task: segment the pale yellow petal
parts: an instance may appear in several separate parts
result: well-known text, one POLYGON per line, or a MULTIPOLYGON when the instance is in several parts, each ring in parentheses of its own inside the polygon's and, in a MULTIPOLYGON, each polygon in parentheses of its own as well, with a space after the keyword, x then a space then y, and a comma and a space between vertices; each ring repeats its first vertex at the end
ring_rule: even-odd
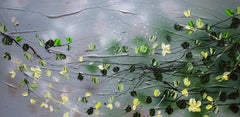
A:
POLYGON ((158 97, 161 93, 159 89, 154 89, 154 93, 153 91, 154 97, 158 97))
POLYGON ((24 92, 23 91, 22 96, 26 97, 30 94, 28 92, 24 92))
POLYGON ((36 102, 36 100, 34 99, 30 99, 30 103, 33 104, 37 103, 36 102))
POLYGON ((66 111, 63 115, 63 117, 69 117, 69 113, 67 112, 66 111))
POLYGON ((10 70, 9 73, 11 78, 15 78, 16 74, 14 70, 10 70))

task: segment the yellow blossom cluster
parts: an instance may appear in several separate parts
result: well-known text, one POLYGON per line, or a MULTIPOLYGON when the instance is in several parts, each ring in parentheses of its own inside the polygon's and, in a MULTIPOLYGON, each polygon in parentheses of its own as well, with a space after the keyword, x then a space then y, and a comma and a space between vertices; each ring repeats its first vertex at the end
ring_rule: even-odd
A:
POLYGON ((191 112, 201 112, 201 107, 200 109, 201 103, 201 101, 197 101, 193 98, 190 98, 188 105, 189 104, 188 110, 191 112))

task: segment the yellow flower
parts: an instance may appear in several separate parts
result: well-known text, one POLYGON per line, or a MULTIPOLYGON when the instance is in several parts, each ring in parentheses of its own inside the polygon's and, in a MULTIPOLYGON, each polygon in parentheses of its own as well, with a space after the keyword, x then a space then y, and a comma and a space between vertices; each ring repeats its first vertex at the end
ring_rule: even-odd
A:
POLYGON ((99 70, 104 70, 104 68, 102 64, 100 65, 98 65, 99 70))
POLYGON ((86 98, 90 97, 92 94, 90 92, 86 92, 85 95, 86 98))
POLYGON ((81 56, 80 55, 79 60, 80 63, 84 61, 83 56, 81 56))
POLYGON ((154 97, 158 97, 161 93, 159 89, 154 89, 154 94, 153 92, 154 96, 154 97))
POLYGON ((190 82, 187 76, 185 79, 184 77, 184 81, 183 79, 184 83, 184 85, 188 87, 189 85, 190 87, 191 81, 190 82))
POLYGON ((202 117, 209 117, 209 115, 205 115, 202 117))
POLYGON ((61 69, 60 74, 64 76, 65 78, 69 78, 68 69, 65 65, 63 68, 62 66, 62 71, 61 69))
POLYGON ((51 104, 49 107, 49 111, 52 112, 54 111, 53 106, 51 104))
POLYGON ((207 93, 203 93, 202 97, 205 99, 207 97, 207 93))
POLYGON ((48 77, 50 77, 52 73, 52 71, 48 69, 45 71, 45 75, 48 77))
POLYGON ((133 105, 134 105, 138 106, 140 103, 139 99, 138 98, 134 98, 133 101, 133 105))
POLYGON ((138 98, 134 98, 132 104, 133 102, 132 110, 136 110, 137 106, 141 103, 140 102, 138 98))
POLYGON ((211 102, 213 101, 213 98, 211 96, 207 96, 207 100, 211 102))
POLYGON ((36 102, 36 100, 34 99, 30 99, 30 103, 33 104, 37 103, 36 102))
POLYGON ((67 112, 66 111, 63 115, 63 117, 69 117, 69 113, 67 112))
POLYGON ((224 80, 228 80, 229 78, 229 74, 232 72, 224 72, 223 75, 218 75, 216 78, 217 81, 218 79, 218 82, 222 82, 224 80))
POLYGON ((9 73, 11 78, 15 78, 16 74, 14 70, 10 70, 9 73))
POLYGON ((165 43, 163 43, 161 44, 162 50, 162 54, 164 57, 167 53, 171 53, 170 49, 170 45, 168 44, 169 45, 165 45, 165 43))
POLYGON ((207 110, 211 109, 213 105, 212 104, 208 104, 206 107, 207 110))
POLYGON ((96 109, 100 109, 102 106, 102 102, 96 102, 95 107, 96 109))
POLYGON ((196 22, 197 29, 198 28, 202 28, 204 25, 203 21, 201 19, 197 19, 196 22))
POLYGON ((185 95, 183 96, 188 97, 188 90, 186 88, 181 91, 182 95, 185 95))
POLYGON ((65 103, 69 101, 69 97, 65 94, 62 94, 61 97, 63 103, 65 103))
POLYGON ((190 17, 191 15, 191 10, 187 10, 185 11, 184 12, 184 16, 186 17, 190 17))
POLYGON ((231 73, 229 72, 224 72, 223 76, 223 80, 228 80, 228 75, 231 73))
POLYGON ((42 108, 48 108, 48 104, 44 102, 42 102, 40 106, 42 108))
POLYGON ((30 67, 30 69, 33 73, 33 77, 36 78, 40 78, 41 74, 41 69, 38 67, 30 67))
POLYGON ((201 51, 201 55, 205 60, 208 56, 208 52, 201 51))
POLYGON ((113 109, 113 106, 110 102, 109 105, 108 103, 106 107, 111 110, 113 109))
POLYGON ((190 99, 188 104, 189 104, 188 110, 191 112, 201 112, 201 107, 200 109, 201 104, 201 101, 199 101, 195 102, 197 101, 193 98, 190 99))
POLYGON ((162 111, 158 110, 156 116, 154 117, 162 117, 161 112, 162 111))
POLYGON ((24 92, 23 94, 22 92, 22 96, 26 97, 30 94, 28 92, 24 92))
POLYGON ((44 93, 44 97, 47 98, 49 98, 50 100, 51 96, 51 93, 48 91, 44 93))

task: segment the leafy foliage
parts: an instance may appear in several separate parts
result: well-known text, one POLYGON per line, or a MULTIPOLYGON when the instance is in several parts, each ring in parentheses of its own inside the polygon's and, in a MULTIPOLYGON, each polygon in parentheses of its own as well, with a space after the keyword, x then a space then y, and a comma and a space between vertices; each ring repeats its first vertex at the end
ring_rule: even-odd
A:
MULTIPOLYGON (((0 30, 2 38, 2 45, 9 45, 20 47, 23 51, 23 56, 33 64, 24 64, 23 61, 14 59, 13 65, 17 68, 9 71, 9 75, 12 81, 20 71, 26 78, 20 78, 19 83, 22 88, 27 89, 27 91, 21 92, 23 97, 30 97, 30 104, 40 104, 40 107, 47 109, 51 112, 58 109, 73 111, 83 115, 94 115, 98 116, 104 108, 113 111, 124 108, 124 111, 134 117, 139 117, 143 115, 142 110, 147 110, 148 115, 160 117, 162 113, 170 115, 180 109, 184 109, 188 111, 192 114, 198 114, 208 116, 223 110, 221 106, 226 107, 234 113, 239 113, 239 103, 240 87, 238 82, 240 73, 239 47, 240 45, 239 36, 236 36, 240 23, 239 15, 240 13, 240 6, 234 10, 226 8, 225 12, 228 18, 213 24, 207 20, 200 17, 196 16, 189 10, 184 11, 183 14, 186 18, 185 24, 176 23, 172 26, 179 33, 167 33, 163 40, 158 34, 147 37, 136 36, 133 45, 126 45, 119 41, 111 43, 111 47, 106 49, 111 54, 105 55, 105 50, 101 51, 103 55, 94 54, 80 55, 71 55, 71 51, 64 52, 60 50, 65 46, 69 51, 74 40, 70 37, 66 38, 65 44, 58 38, 54 40, 50 39, 46 42, 37 36, 41 49, 46 50, 46 54, 38 55, 43 50, 36 50, 29 41, 22 36, 15 36, 6 33, 8 28, 3 24, 0 25, 0 30), (56 86, 62 81, 68 80, 75 76, 76 84, 83 85, 90 85, 85 89, 76 88, 84 93, 76 94, 70 91, 61 90, 61 86, 66 85, 56 86), (39 92, 43 82, 47 89, 52 89, 39 95, 46 99, 40 103, 32 97, 33 92, 39 92), (86 105, 85 112, 81 112, 73 107, 69 106, 72 100, 73 95, 77 95, 76 102, 79 106, 86 105), (107 87, 110 85, 116 88, 110 88, 106 89, 113 92, 97 92, 103 87, 107 87), (96 98, 98 95, 109 96, 107 100, 96 98), (172 35, 179 36, 185 40, 181 41, 172 38, 172 35), (72 63, 67 60, 72 59, 78 61, 72 63), (119 100, 126 101, 122 106, 119 100), (227 27, 222 27, 222 24, 228 24, 227 27), (178 42, 179 46, 173 44, 173 42, 178 42), (185 37, 187 31, 189 37, 185 37), (127 99, 120 99, 121 96, 127 99), (172 57, 173 54, 178 57, 172 57), (90 89, 94 91, 86 91, 90 89), (59 60, 65 60, 64 62, 59 60)), ((95 43, 90 43, 86 52, 93 51, 97 51, 95 43)), ((8 60, 12 60, 11 54, 5 51, 2 57, 8 60)), ((68 117, 72 113, 64 112, 63 116, 68 117)), ((14 87, 11 84, 6 85, 14 87)), ((70 87, 77 86, 74 84, 70 87)))

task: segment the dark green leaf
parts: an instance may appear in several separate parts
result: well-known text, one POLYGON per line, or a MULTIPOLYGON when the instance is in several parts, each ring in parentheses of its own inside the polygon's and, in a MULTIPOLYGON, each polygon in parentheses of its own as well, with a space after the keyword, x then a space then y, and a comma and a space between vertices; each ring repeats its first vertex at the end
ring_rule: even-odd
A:
POLYGON ((21 36, 17 36, 16 39, 17 42, 19 42, 24 38, 21 36))
POLYGON ((152 116, 156 115, 155 114, 155 109, 151 108, 149 111, 149 115, 152 116))
POLYGON ((156 59, 152 59, 152 63, 151 63, 153 67, 156 67, 158 65, 158 61, 156 59))
POLYGON ((72 43, 72 38, 71 37, 67 37, 66 40, 68 43, 72 43))
POLYGON ((193 21, 189 21, 188 24, 190 27, 194 27, 194 25, 195 25, 193 21))
POLYGON ((82 81, 84 78, 81 73, 78 73, 78 80, 82 81))
POLYGON ((31 83, 30 86, 31 91, 32 90, 36 90, 38 87, 36 83, 31 83))
POLYGON ((137 96, 137 92, 133 90, 133 91, 130 92, 131 96, 133 96, 133 97, 137 96))
POLYGON ((208 32, 211 30, 211 26, 209 24, 205 24, 205 31, 208 32))
POLYGON ((122 91, 124 89, 124 85, 122 83, 118 83, 117 86, 118 91, 122 91))
POLYGON ((146 54, 148 50, 149 49, 147 45, 142 45, 139 47, 139 51, 143 54, 146 54))
POLYGON ((26 43, 24 43, 22 47, 25 52, 28 51, 29 47, 30 46, 26 43))
POLYGON ((107 75, 107 71, 108 70, 104 69, 102 70, 101 71, 102 75, 105 76, 107 75))
POLYGON ((29 82, 25 77, 24 80, 25 84, 29 84, 29 82))
POLYGON ((21 88, 22 87, 25 87, 26 85, 26 84, 24 80, 23 79, 20 83, 21 88))
POLYGON ((26 52, 25 51, 24 56, 27 60, 31 60, 32 58, 31 54, 30 54, 26 52))
POLYGON ((186 59, 192 59, 193 55, 192 56, 192 52, 188 52, 186 55, 186 59))
POLYGON ((230 9, 226 9, 225 12, 228 16, 233 16, 234 15, 234 11, 230 9))
POLYGON ((150 103, 152 102, 152 98, 149 96, 148 95, 145 102, 149 104, 150 103))
POLYGON ((62 60, 66 59, 66 55, 64 54, 56 54, 56 58, 55 56, 56 60, 62 60))
POLYGON ((87 111, 88 116, 89 115, 92 115, 94 110, 93 106, 92 108, 91 106, 87 111))
POLYGON ((134 72, 135 70, 135 65, 132 65, 129 69, 130 72, 134 72))
POLYGON ((88 46, 89 50, 93 51, 94 50, 96 49, 96 45, 94 43, 90 43, 88 46))
POLYGON ((184 48, 182 49, 188 49, 190 44, 187 42, 184 42, 180 45, 184 48))
POLYGON ((88 103, 88 99, 86 97, 82 97, 82 99, 81 99, 83 103, 88 103))
POLYGON ((165 110, 169 115, 173 113, 173 110, 171 106, 168 106, 165 110))
POLYGON ((46 67, 46 61, 42 60, 41 61, 40 59, 39 64, 44 67, 45 65, 46 67))
POLYGON ((62 44, 61 40, 58 38, 56 40, 55 38, 54 45, 55 46, 61 46, 62 44))
POLYGON ((236 29, 239 27, 240 23, 240 19, 236 18, 232 18, 232 22, 229 28, 236 29))
POLYGON ((174 87, 178 87, 179 86, 179 82, 180 81, 177 80, 173 81, 173 85, 174 87))
POLYGON ((228 95, 228 99, 237 99, 239 96, 238 92, 234 92, 228 95))
POLYGON ((18 68, 20 72, 23 72, 25 69, 26 68, 22 65, 21 64, 18 68))
POLYGON ((128 105, 125 109, 126 112, 130 112, 132 109, 130 105, 128 105))
POLYGON ((201 44, 201 42, 200 41, 196 39, 194 42, 195 45, 200 46, 201 44))
POLYGON ((219 100, 223 102, 226 101, 227 97, 227 93, 225 92, 221 92, 221 94, 219 96, 219 100))
POLYGON ((231 104, 229 107, 232 112, 237 113, 239 110, 239 108, 237 104, 231 104))
POLYGON ((5 52, 3 58, 9 60, 11 60, 11 55, 7 52, 5 52))
POLYGON ((141 117, 141 114, 139 112, 135 112, 133 115, 133 117, 141 117))
POLYGON ((2 43, 5 45, 12 45, 13 41, 13 39, 8 36, 4 36, 2 40, 2 43))
POLYGON ((165 37, 168 42, 171 42, 172 39, 170 38, 172 37, 167 34, 165 37))
POLYGON ((210 55, 215 55, 216 51, 215 49, 211 48, 209 48, 209 51, 210 55))
POLYGON ((69 51, 71 48, 71 46, 69 45, 66 46, 67 51, 69 51))
POLYGON ((6 27, 4 24, 0 24, 0 32, 5 33, 7 32, 7 28, 6 27))
POLYGON ((54 41, 51 39, 49 40, 45 43, 45 49, 46 49, 50 48, 54 46, 54 41))
POLYGON ((122 46, 122 52, 125 53, 129 52, 129 50, 128 46, 122 46))
POLYGON ((184 100, 178 100, 176 103, 179 108, 181 109, 185 109, 187 104, 186 105, 186 101, 184 100))
POLYGON ((121 69, 118 67, 114 67, 113 70, 113 72, 117 72, 121 69))
POLYGON ((228 38, 229 36, 229 32, 225 32, 224 34, 224 38, 228 38))
POLYGON ((162 76, 161 72, 155 71, 154 74, 154 76, 157 81, 161 81, 162 80, 162 76))
POLYGON ((178 24, 174 24, 174 29, 178 31, 182 31, 184 28, 184 27, 178 24))
POLYGON ((41 39, 39 39, 38 44, 43 47, 45 44, 45 40, 41 39))
POLYGON ((97 84, 99 83, 99 78, 95 77, 92 78, 92 83, 97 84))

